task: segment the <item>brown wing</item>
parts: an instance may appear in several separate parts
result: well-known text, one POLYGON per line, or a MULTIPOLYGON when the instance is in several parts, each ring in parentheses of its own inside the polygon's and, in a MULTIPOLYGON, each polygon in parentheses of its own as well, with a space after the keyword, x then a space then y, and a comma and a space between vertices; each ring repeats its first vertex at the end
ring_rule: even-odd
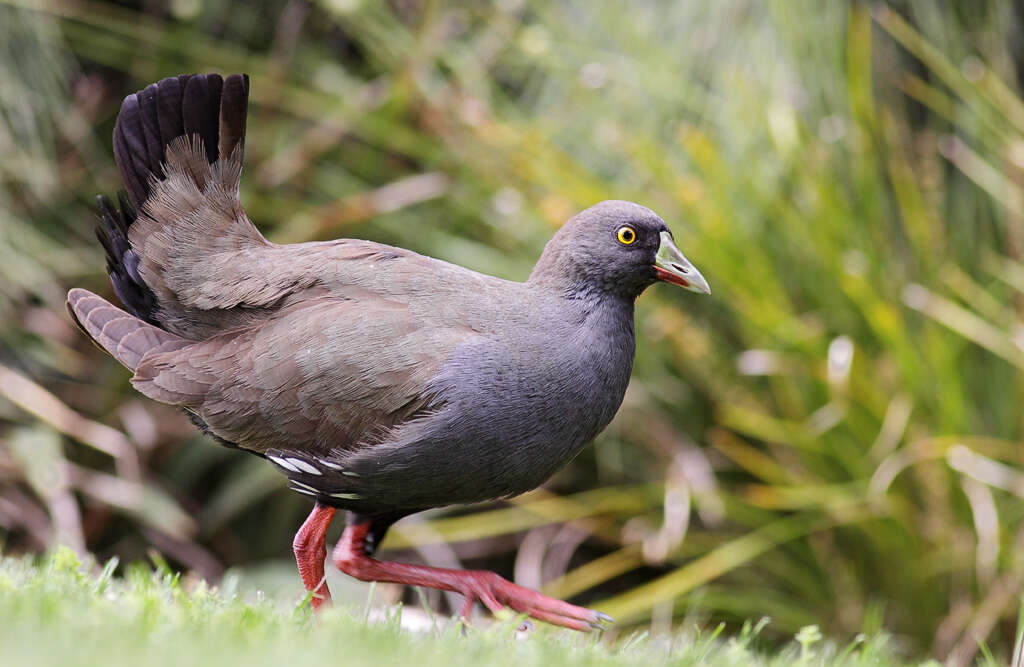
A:
POLYGON ((447 326, 417 314, 404 303, 380 299, 361 301, 323 297, 282 309, 262 324, 237 333, 221 335, 178 350, 146 356, 136 370, 132 385, 151 398, 191 409, 221 438, 258 453, 276 447, 326 454, 333 449, 350 449, 381 439, 391 427, 431 408, 435 400, 429 389, 438 369, 455 347, 476 334, 468 328, 447 326))

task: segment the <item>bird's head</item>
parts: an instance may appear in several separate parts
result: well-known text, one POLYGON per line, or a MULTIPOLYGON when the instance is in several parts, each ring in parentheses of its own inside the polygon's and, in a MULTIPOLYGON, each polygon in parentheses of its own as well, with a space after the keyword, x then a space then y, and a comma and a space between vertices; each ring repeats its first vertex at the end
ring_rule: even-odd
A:
POLYGON ((648 286, 659 280, 675 284, 694 292, 711 294, 705 279, 676 246, 671 231, 663 220, 648 208, 627 201, 607 200, 582 211, 568 221, 548 243, 530 278, 531 282, 565 288, 570 291, 606 293, 634 298, 648 286))

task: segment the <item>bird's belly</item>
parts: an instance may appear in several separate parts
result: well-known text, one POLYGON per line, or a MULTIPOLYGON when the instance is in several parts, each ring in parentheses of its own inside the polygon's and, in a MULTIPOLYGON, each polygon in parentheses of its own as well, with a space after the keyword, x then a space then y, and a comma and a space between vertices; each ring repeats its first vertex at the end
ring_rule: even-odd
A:
POLYGON ((573 458, 611 420, 595 416, 605 412, 606 408, 585 414, 581 411, 544 418, 543 422, 535 422, 524 428, 530 413, 516 410, 501 414, 488 413, 488 422, 446 429, 435 437, 425 438, 392 450, 363 458, 364 465, 355 469, 373 489, 370 494, 375 503, 400 508, 424 508, 454 504, 466 504, 514 496, 538 487, 573 458))

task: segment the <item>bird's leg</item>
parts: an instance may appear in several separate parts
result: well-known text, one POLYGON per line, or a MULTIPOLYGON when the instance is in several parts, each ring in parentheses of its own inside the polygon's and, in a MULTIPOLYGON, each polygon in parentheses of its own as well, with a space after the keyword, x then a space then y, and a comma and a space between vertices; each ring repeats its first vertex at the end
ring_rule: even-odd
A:
POLYGON ((448 569, 379 560, 372 558, 367 548, 367 537, 371 530, 371 522, 348 525, 333 552, 333 560, 341 571, 361 581, 378 581, 421 586, 461 593, 467 599, 460 615, 467 621, 474 602, 479 600, 493 613, 501 612, 506 606, 515 611, 546 622, 581 631, 600 629, 613 619, 604 614, 548 597, 510 582, 492 572, 448 569))
POLYGON ((330 523, 336 512, 335 508, 317 503, 295 536, 292 544, 300 575, 307 590, 313 592, 311 603, 314 611, 318 611, 322 604, 331 602, 331 596, 325 580, 324 569, 326 554, 326 532, 330 523))

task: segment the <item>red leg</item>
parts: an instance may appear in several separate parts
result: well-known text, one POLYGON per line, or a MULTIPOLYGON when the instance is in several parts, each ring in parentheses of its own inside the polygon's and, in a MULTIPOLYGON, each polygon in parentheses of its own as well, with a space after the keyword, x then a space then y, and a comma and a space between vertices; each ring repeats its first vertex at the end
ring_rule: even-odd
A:
POLYGON ((322 604, 331 602, 331 596, 325 581, 324 566, 326 555, 326 532, 330 523, 336 512, 335 508, 321 505, 318 502, 293 539, 293 549, 298 566, 299 572, 307 591, 313 591, 311 602, 314 611, 318 611, 322 604))
POLYGON ((367 522, 347 526, 333 553, 333 560, 340 570, 353 577, 365 581, 379 581, 422 586, 456 592, 465 596, 466 602, 460 614, 466 620, 475 601, 480 601, 494 613, 501 611, 505 606, 543 621, 582 631, 604 628, 602 624, 613 620, 607 615, 545 596, 512 583, 491 572, 447 569, 377 560, 368 555, 365 546, 371 524, 367 522))

